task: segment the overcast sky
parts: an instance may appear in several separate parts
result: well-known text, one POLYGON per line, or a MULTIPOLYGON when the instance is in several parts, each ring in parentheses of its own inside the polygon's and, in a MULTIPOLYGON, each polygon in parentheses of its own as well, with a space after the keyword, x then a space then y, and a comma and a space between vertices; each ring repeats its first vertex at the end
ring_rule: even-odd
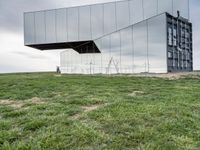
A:
MULTIPOLYGON (((45 9, 49 9, 65 7, 81 5, 99 3, 113 1, 115 0, 0 0, 0 73, 9 72, 18 72, 41 71, 54 71, 56 67, 60 65, 60 51, 57 50, 53 51, 40 51, 35 49, 29 48, 24 46, 23 39, 23 12, 39 10, 45 9)), ((200 11, 200 0, 190 0, 190 18, 193 23, 193 27, 194 57, 194 69, 200 69, 200 21, 199 17, 200 11)))

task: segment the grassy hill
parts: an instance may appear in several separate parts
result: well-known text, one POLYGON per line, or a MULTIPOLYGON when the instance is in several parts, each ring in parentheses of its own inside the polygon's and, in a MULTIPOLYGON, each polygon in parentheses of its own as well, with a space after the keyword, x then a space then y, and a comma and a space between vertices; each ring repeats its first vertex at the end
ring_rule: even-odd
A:
POLYGON ((0 75, 0 149, 27 150, 47 149, 54 150, 66 149, 79 150, 107 149, 122 150, 132 150, 139 149, 143 150, 164 149, 168 150, 199 149, 200 147, 200 76, 193 76, 189 75, 177 79, 169 78, 147 77, 123 76, 100 76, 72 75, 64 75, 60 76, 52 73, 34 73, 30 74, 6 74, 0 75))

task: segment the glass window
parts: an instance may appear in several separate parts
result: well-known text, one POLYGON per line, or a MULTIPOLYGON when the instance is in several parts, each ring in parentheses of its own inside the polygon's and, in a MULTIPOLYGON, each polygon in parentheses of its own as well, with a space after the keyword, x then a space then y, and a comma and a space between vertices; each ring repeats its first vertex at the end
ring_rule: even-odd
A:
POLYGON ((44 11, 39 11, 41 12, 35 12, 35 39, 37 44, 44 43, 45 43, 45 16, 44 11))
POLYGON ((56 41, 56 20, 55 22, 56 18, 56 11, 54 10, 50 10, 45 12, 46 16, 46 24, 45 22, 46 28, 46 42, 49 43, 55 43, 56 41))
POLYGON ((172 28, 170 27, 168 27, 168 45, 171 46, 173 45, 172 40, 173 42, 173 37, 172 28))
POLYGON ((153 73, 157 72, 158 73, 166 73, 167 71, 167 54, 166 43, 167 39, 166 26, 166 15, 164 14, 161 15, 156 17, 154 17, 148 20, 148 52, 149 68, 149 72, 153 73))
POLYGON ((133 30, 134 50, 134 71, 135 73, 148 72, 148 68, 147 53, 147 22, 145 21, 138 23, 133 26, 133 30))
POLYGON ((67 40, 67 14, 66 9, 59 9, 57 10, 56 11, 56 25, 57 41, 60 42, 66 42, 67 40))
POLYGON ((108 4, 104 4, 104 34, 107 34, 112 32, 116 30, 116 16, 115 3, 106 3, 108 4))
POLYGON ((156 15, 157 13, 157 0, 143 0, 144 4, 144 18, 146 19, 156 15))
POLYGON ((123 1, 121 2, 117 2, 116 5, 117 10, 116 8, 117 16, 117 28, 120 29, 121 29, 128 26, 130 24, 129 9, 129 1, 123 1))
POLYGON ((90 27, 91 23, 90 6, 85 6, 83 7, 79 7, 79 15, 80 13, 79 18, 80 22, 79 26, 79 30, 80 34, 79 40, 91 40, 91 25, 90 27))
POLYGON ((173 57, 172 52, 168 52, 168 58, 172 58, 173 57))
POLYGON ((173 28, 173 45, 176 46, 177 46, 177 29, 175 28, 173 28))
POLYGON ((134 53, 133 48, 133 40, 132 33, 133 35, 132 27, 131 27, 121 30, 121 73, 133 73, 133 51, 134 53))
POLYGON ((103 34, 103 5, 101 4, 99 5, 95 5, 91 6, 91 15, 92 31, 92 37, 93 39, 101 37, 103 34))
POLYGON ((35 28, 34 23, 35 25, 34 18, 34 13, 25 13, 24 16, 24 27, 25 31, 24 32, 25 40, 25 44, 34 44, 35 42, 35 28))
POLYGON ((78 33, 79 27, 78 23, 80 22, 78 20, 79 16, 78 9, 77 7, 75 8, 68 8, 67 10, 68 18, 67 16, 68 20, 68 41, 76 41, 80 38, 77 37, 79 37, 78 33))

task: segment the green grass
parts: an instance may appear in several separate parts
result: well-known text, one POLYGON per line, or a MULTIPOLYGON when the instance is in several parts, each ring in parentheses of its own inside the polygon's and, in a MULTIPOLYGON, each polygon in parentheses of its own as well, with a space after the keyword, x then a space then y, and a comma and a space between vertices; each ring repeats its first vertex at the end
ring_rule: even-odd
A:
POLYGON ((124 150, 138 149, 143 150, 159 149, 168 150, 200 149, 200 76, 193 77, 189 76, 175 80, 149 77, 108 76, 67 75, 57 76, 52 73, 34 73, 30 74, 6 74, 0 75, 0 149, 4 150, 38 150, 43 149, 58 150, 62 149, 83 150, 103 149, 124 150), (6 100, 11 103, 2 103, 6 100))

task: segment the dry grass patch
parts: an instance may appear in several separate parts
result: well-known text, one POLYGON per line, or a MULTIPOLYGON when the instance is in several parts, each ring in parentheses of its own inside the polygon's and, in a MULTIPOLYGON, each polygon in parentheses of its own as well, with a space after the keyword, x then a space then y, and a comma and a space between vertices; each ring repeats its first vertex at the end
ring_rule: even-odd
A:
POLYGON ((23 101, 19 100, 9 100, 11 99, 0 100, 0 105, 9 106, 15 108, 21 108, 27 104, 44 104, 45 102, 41 100, 41 99, 37 97, 33 97, 33 98, 26 100, 23 101))
POLYGON ((95 105, 85 106, 81 106, 82 110, 83 108, 83 113, 79 114, 77 114, 71 117, 72 120, 76 120, 80 118, 82 115, 82 114, 86 113, 99 109, 101 107, 103 107, 107 105, 108 104, 104 104, 102 105, 95 105))
POLYGON ((6 99, 8 100, 0 100, 0 105, 5 105, 15 108, 20 108, 24 106, 25 105, 23 101, 17 101, 6 99))
POLYGON ((181 72, 179 73, 175 73, 161 74, 155 74, 156 77, 165 78, 169 79, 170 80, 176 80, 187 77, 199 78, 200 74, 200 72, 181 72))
POLYGON ((53 76, 58 77, 62 77, 62 75, 60 74, 56 74, 53 76))
POLYGON ((132 93, 128 94, 128 95, 132 97, 144 95, 144 92, 142 91, 133 91, 132 93))
POLYGON ((26 101, 33 104, 44 104, 45 102, 40 98, 38 97, 34 97, 26 101))
POLYGON ((83 106, 82 109, 84 109, 84 112, 89 112, 97 109, 102 105, 93 105, 89 106, 83 106))
POLYGON ((175 86, 175 88, 185 90, 190 90, 191 88, 192 87, 182 86, 175 86))
MULTIPOLYGON (((149 78, 153 77, 162 78, 172 80, 176 80, 187 77, 195 78, 199 78, 200 76, 200 72, 178 72, 176 73, 165 73, 161 74, 163 73, 158 74, 154 73, 147 73, 131 74, 126 76, 131 77, 151 77, 149 78)), ((119 76, 121 75, 117 75, 115 76, 119 76)))

